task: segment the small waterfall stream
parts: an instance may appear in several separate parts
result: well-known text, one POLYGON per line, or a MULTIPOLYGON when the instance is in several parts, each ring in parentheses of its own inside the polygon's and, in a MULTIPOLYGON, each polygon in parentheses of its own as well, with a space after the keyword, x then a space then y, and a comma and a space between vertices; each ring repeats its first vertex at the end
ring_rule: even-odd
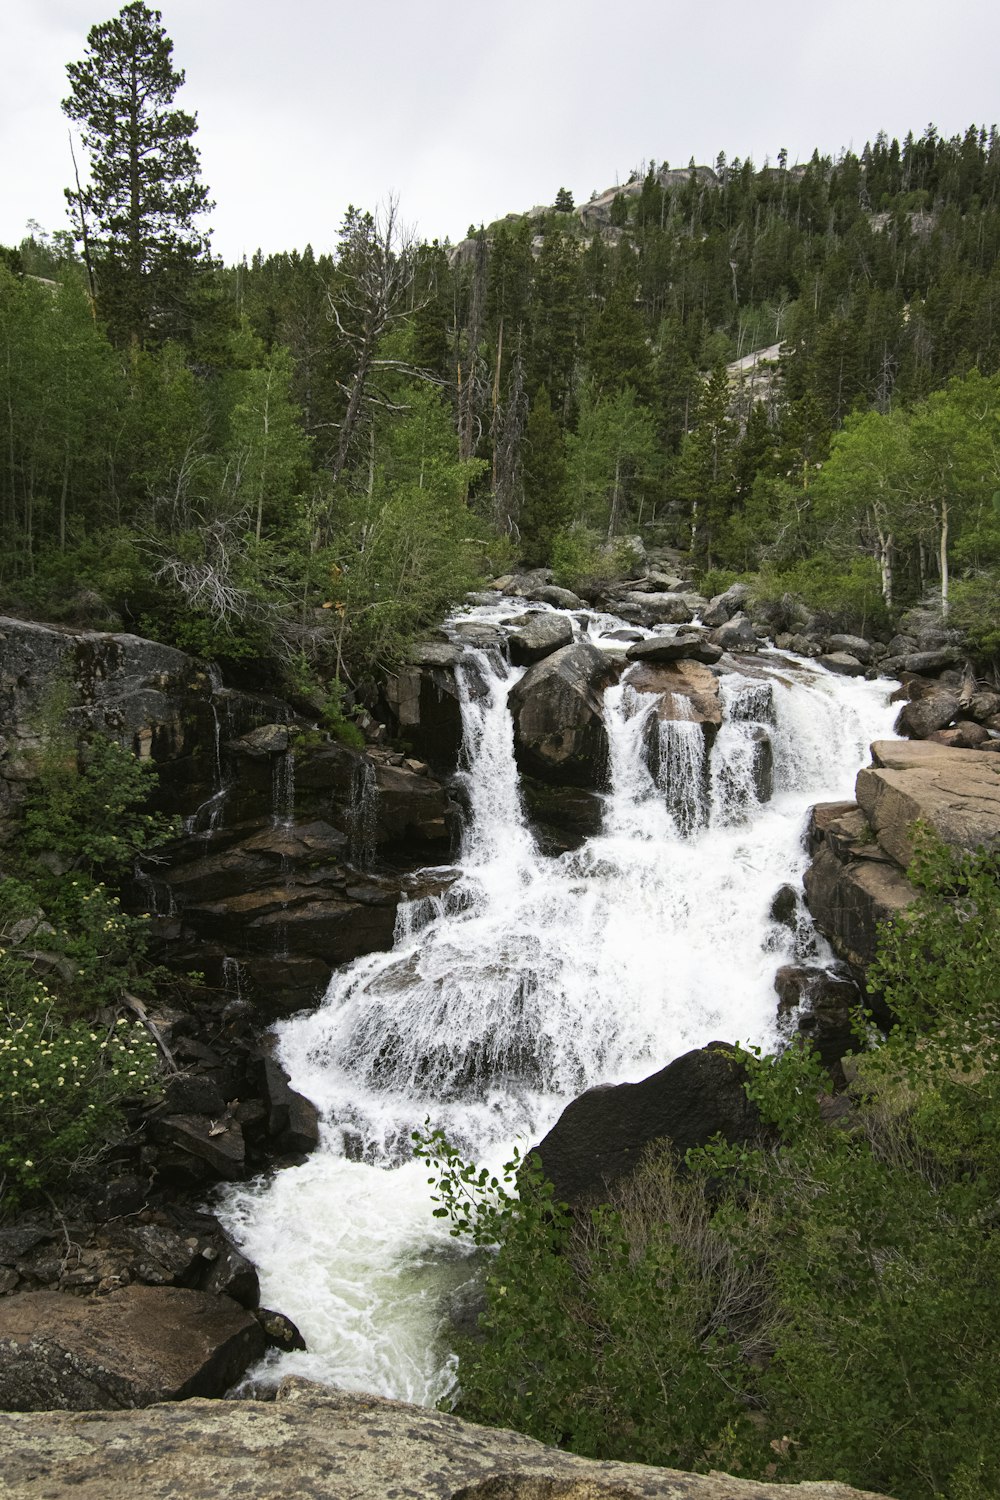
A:
MULTIPOLYGON (((709 753, 701 727, 675 698, 672 719, 657 719, 656 699, 623 680, 604 695, 610 742, 610 781, 601 833, 568 854, 541 854, 523 813, 506 695, 523 672, 471 648, 459 676, 463 689, 464 769, 470 811, 457 878, 446 894, 401 908, 392 952, 369 955, 333 975, 323 1006, 278 1027, 278 1050, 294 1084, 322 1108, 322 1147, 306 1162, 263 1183, 229 1189, 220 1216, 260 1270, 263 1301, 288 1313, 304 1332, 309 1352, 280 1356, 270 1374, 299 1373, 334 1384, 431 1404, 447 1393, 454 1375, 446 1335, 448 1298, 471 1274, 465 1254, 432 1215, 426 1168, 410 1158, 409 1134, 428 1119, 475 1159, 496 1168, 515 1144, 539 1139, 574 1095, 596 1083, 636 1080, 714 1038, 766 1043, 776 1038, 774 970, 795 957, 795 937, 768 914, 778 887, 799 882, 806 861, 800 840, 806 809, 817 800, 848 796, 872 740, 892 734, 887 684, 837 677, 783 657, 722 679, 723 721, 709 753)), ((589 617, 581 629, 593 639, 621 622, 589 617)))

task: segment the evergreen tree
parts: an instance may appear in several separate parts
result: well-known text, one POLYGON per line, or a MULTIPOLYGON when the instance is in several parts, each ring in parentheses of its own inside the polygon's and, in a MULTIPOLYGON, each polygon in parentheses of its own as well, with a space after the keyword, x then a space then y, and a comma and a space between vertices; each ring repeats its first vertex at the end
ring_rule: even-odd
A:
POLYGON ((563 434, 552 408, 547 389, 543 384, 532 403, 525 430, 523 469, 523 501, 520 519, 523 559, 534 566, 550 561, 551 544, 554 533, 569 520, 570 509, 566 486, 566 455, 563 434))
POLYGON ((172 43, 161 26, 161 12, 149 10, 141 0, 131 0, 114 19, 90 29, 86 57, 67 66, 71 92, 63 102, 64 113, 82 126, 83 142, 90 159, 91 183, 68 191, 101 309, 119 339, 141 341, 182 328, 197 266, 207 246, 207 237, 195 229, 195 220, 212 207, 206 187, 199 182, 199 155, 192 142, 197 117, 170 106, 185 76, 172 65, 172 43))

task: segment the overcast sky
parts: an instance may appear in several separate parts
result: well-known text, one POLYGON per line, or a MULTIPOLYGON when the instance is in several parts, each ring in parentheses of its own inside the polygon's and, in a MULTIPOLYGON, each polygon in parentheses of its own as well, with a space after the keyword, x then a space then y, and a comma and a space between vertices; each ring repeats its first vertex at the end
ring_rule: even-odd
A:
MULTIPOLYGON (((624 178, 642 161, 713 162, 720 150, 761 163, 787 146, 790 161, 861 145, 881 129, 901 137, 934 121, 944 135, 1000 119, 1000 4, 986 0, 833 0, 822 6, 794 0, 417 0, 161 0, 163 22, 188 81, 176 101, 198 114, 202 175, 215 200, 213 248, 229 262, 257 249, 332 248, 347 203, 373 209, 389 192, 399 195, 402 220, 424 238, 463 238, 468 225, 552 200, 562 184, 579 200, 624 178)), ((0 0, 0 243, 18 243, 30 218, 49 230, 67 227, 62 189, 71 180, 66 121, 60 111, 66 63, 83 57, 88 29, 118 12, 113 0, 0 0)))

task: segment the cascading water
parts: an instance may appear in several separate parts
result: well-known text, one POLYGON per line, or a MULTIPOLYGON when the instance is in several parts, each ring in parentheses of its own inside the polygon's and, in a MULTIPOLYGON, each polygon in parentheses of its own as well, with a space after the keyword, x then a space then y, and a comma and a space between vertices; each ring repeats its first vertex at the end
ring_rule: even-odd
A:
POLYGON ((447 1393, 453 1374, 445 1335, 448 1295, 470 1277, 468 1263, 432 1213, 424 1166, 410 1158, 409 1137, 428 1118, 465 1152, 495 1169, 517 1141, 538 1140, 570 1098, 594 1083, 635 1080, 712 1038, 766 1042, 775 1036, 774 971, 794 957, 794 936, 768 915, 775 891, 802 876, 802 821, 810 802, 849 794, 870 740, 891 734, 886 685, 836 677, 786 659, 722 679, 724 721, 709 754, 703 729, 679 700, 661 723, 655 698, 624 681, 605 693, 611 780, 601 835, 557 859, 540 854, 522 811, 507 694, 521 673, 470 649, 460 675, 469 815, 461 862, 448 893, 401 908, 393 951, 363 958, 334 976, 321 1009, 279 1027, 279 1052, 295 1086, 319 1104, 324 1118, 322 1146, 303 1166, 281 1172, 271 1182, 229 1191, 221 1216, 260 1270, 263 1298, 299 1323, 310 1352, 282 1356, 272 1374, 300 1373, 341 1386, 431 1403, 447 1393))

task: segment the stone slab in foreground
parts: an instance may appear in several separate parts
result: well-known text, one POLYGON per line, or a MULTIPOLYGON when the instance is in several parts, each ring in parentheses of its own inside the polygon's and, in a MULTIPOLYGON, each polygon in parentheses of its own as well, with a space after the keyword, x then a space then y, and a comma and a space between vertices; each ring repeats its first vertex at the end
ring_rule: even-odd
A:
POLYGON ((723 1475, 694 1476, 663 1469, 578 1458, 510 1431, 482 1428, 436 1412, 375 1397, 326 1391, 301 1380, 283 1385, 276 1403, 191 1401, 130 1412, 0 1414, 0 1497, 8 1500, 177 1500, 375 1500, 648 1500, 883 1500, 839 1483, 807 1483, 791 1486, 743 1481, 723 1475))

